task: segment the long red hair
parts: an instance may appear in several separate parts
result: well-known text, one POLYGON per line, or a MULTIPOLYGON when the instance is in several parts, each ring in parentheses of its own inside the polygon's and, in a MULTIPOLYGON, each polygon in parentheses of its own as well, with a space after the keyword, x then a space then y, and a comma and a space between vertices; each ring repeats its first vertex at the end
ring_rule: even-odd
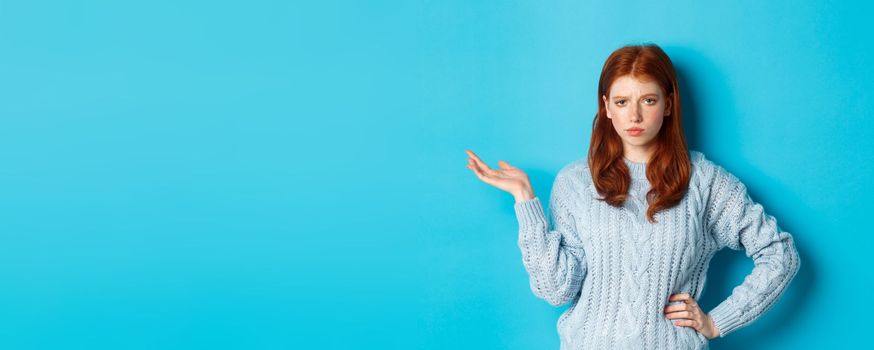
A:
POLYGON ((595 188, 603 198, 597 198, 617 207, 621 207, 627 197, 631 182, 630 172, 623 160, 623 145, 610 120, 606 116, 606 107, 602 100, 602 96, 608 96, 610 87, 617 78, 628 75, 641 80, 652 80, 658 83, 671 103, 671 114, 665 117, 656 139, 656 149, 651 158, 647 161, 646 176, 652 186, 646 197, 649 205, 646 214, 649 221, 654 223, 656 212, 676 206, 684 197, 690 181, 691 167, 686 140, 682 126, 680 92, 675 70, 669 57, 661 48, 653 44, 644 45, 628 45, 616 50, 607 58, 600 76, 597 99, 598 103, 598 110, 593 122, 593 128, 588 156, 588 162, 595 188))

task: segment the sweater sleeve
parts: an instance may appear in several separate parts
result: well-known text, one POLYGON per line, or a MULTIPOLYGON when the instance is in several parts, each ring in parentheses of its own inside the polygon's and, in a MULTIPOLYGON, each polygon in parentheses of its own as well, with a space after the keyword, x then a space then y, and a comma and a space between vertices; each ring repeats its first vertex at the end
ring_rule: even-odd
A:
POLYGON ((753 260, 754 267, 741 284, 735 287, 729 297, 714 308, 709 313, 720 333, 720 337, 724 337, 734 331, 751 323, 771 308, 780 297, 799 269, 800 261, 792 235, 780 229, 775 218, 763 211, 762 205, 753 201, 749 195, 745 185, 736 177, 718 165, 714 165, 714 175, 710 184, 710 194, 706 205, 705 220, 705 227, 716 240, 720 249, 728 247, 734 250, 745 249, 745 254, 753 260))
MULTIPOLYGON (((580 244, 569 244, 569 237, 577 238, 574 223, 574 218, 569 209, 567 199, 571 189, 561 173, 556 178, 551 192, 549 209, 553 224, 553 229, 549 228, 539 197, 515 203, 515 211, 519 225, 519 235, 518 244, 522 253, 523 264, 530 277, 530 287, 534 294, 554 306, 560 306, 572 300, 579 293, 587 269, 584 250, 580 244)), ((572 242, 581 242, 578 238, 572 242)))

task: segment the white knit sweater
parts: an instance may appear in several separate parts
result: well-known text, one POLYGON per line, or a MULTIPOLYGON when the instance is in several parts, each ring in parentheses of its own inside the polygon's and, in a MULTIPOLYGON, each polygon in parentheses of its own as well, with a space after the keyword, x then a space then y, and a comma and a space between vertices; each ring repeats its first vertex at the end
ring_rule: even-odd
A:
POLYGON ((779 228, 775 219, 764 212, 762 206, 750 198, 744 185, 734 175, 707 159, 699 151, 689 151, 692 168, 689 190, 678 205, 655 215, 656 224, 647 222, 645 194, 651 188, 645 174, 646 164, 625 160, 633 177, 628 199, 620 209, 598 200, 585 159, 575 160, 560 170, 552 188, 549 205, 551 224, 547 220, 538 197, 515 204, 523 264, 530 277, 530 286, 535 295, 555 306, 573 303, 558 319, 557 327, 562 349, 708 349, 708 340, 693 328, 674 325, 663 313, 671 294, 688 293, 698 300, 703 290, 709 263, 715 253, 725 247, 744 251, 755 263, 753 270, 729 297, 709 312, 723 337, 755 320, 774 305, 798 270, 800 261, 792 236, 779 228))

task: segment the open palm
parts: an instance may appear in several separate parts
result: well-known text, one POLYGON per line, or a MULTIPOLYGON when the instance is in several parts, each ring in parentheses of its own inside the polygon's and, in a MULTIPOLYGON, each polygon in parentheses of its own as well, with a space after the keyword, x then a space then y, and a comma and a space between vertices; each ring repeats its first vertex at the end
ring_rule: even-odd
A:
POLYGON ((465 150, 469 157, 467 168, 471 169, 479 179, 488 184, 514 195, 518 201, 533 198, 534 196, 528 176, 525 172, 517 168, 502 160, 498 162, 499 168, 494 169, 490 167, 484 162, 471 150, 465 150))

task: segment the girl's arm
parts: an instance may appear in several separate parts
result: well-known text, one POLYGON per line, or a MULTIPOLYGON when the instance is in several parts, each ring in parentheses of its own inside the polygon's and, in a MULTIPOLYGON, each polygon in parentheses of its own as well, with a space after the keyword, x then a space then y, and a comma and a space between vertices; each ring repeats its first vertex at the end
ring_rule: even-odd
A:
POLYGON ((748 325, 770 309, 780 297, 800 267, 800 260, 792 235, 780 229, 775 218, 765 213, 762 206, 751 199, 744 184, 736 177, 721 167, 714 164, 712 180, 709 185, 709 194, 704 215, 705 227, 716 240, 721 248, 728 247, 734 250, 744 249, 747 256, 752 258, 755 266, 741 284, 733 289, 732 294, 709 313, 719 331, 720 337, 724 337, 736 329, 748 325))
POLYGON ((566 199, 572 190, 562 171, 558 173, 551 192, 549 209, 554 229, 549 228, 539 197, 515 203, 514 207, 519 225, 519 237, 518 244, 522 252, 523 264, 530 277, 530 286, 534 294, 554 306, 560 306, 572 300, 579 293, 587 269, 584 249, 579 245, 569 245, 566 238, 571 235, 578 237, 568 203, 566 199))

